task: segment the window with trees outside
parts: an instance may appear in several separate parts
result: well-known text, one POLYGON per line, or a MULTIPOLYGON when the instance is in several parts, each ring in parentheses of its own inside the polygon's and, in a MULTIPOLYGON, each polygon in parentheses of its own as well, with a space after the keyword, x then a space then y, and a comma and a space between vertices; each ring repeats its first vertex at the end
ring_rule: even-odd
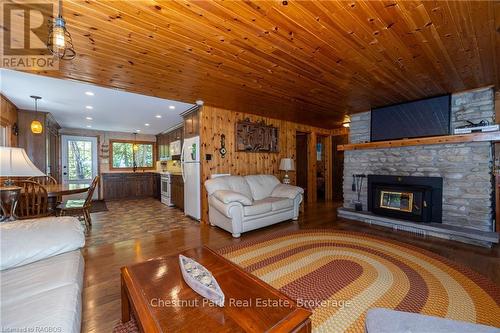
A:
POLYGON ((135 167, 139 169, 154 168, 154 142, 132 141, 110 140, 110 169, 130 169, 135 167))

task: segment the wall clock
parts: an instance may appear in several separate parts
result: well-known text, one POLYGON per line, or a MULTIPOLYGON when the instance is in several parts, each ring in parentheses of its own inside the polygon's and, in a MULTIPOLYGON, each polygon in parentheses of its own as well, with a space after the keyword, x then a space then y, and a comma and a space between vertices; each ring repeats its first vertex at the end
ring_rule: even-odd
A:
POLYGON ((220 153, 222 158, 224 158, 227 152, 226 148, 225 147, 225 136, 223 133, 221 136, 221 148, 219 150, 220 153))

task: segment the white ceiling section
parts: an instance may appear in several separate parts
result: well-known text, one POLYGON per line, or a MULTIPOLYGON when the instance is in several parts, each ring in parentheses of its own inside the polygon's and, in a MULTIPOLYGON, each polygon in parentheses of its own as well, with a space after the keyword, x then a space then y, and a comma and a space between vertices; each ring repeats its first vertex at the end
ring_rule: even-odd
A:
POLYGON ((4 95, 20 109, 29 110, 34 110, 34 102, 30 95, 37 95, 43 97, 38 103, 38 111, 50 112, 61 126, 67 128, 77 128, 97 130, 127 132, 132 133, 139 129, 141 134, 157 134, 169 128, 178 124, 183 120, 179 115, 195 105, 147 96, 101 87, 75 81, 56 79, 12 70, 0 69, 0 91, 4 95), (90 91, 93 95, 85 93, 90 91))

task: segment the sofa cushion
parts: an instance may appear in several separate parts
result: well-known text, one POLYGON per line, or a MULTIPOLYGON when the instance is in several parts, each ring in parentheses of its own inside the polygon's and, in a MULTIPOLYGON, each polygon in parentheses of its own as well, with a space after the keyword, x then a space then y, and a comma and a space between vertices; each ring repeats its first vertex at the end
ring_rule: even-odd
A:
POLYGON ((272 211, 272 201, 267 200, 263 199, 265 200, 255 200, 251 206, 245 206, 243 207, 245 216, 250 216, 262 214, 267 213, 272 211))
POLYGON ((252 203, 252 199, 240 193, 228 190, 216 190, 212 195, 216 198, 222 202, 226 204, 233 202, 239 202, 244 205, 251 205, 252 203))
POLYGON ((292 199, 284 198, 286 199, 280 198, 270 198, 275 200, 272 203, 272 211, 276 211, 284 209, 292 208, 294 204, 293 200, 292 199))
POLYGON ((272 197, 276 197, 294 199, 297 195, 305 193, 304 192, 304 191, 301 187, 289 185, 287 184, 278 184, 274 189, 271 194, 272 197))
POLYGON ((77 284, 69 284, 57 288, 46 291, 12 302, 8 306, 4 306, 3 301, 0 308, 1 326, 5 331, 14 332, 39 332, 41 328, 52 330, 47 332, 75 333, 80 332, 81 326, 81 291, 77 284))
POLYGON ((26 265, 10 269, 4 270, 0 272, 0 297, 2 300, 2 306, 8 306, 12 303, 24 298, 30 297, 37 294, 69 284, 77 284, 82 291, 83 280, 84 262, 81 252, 77 250, 55 256, 26 265))
POLYGON ((252 196, 254 200, 261 200, 265 198, 269 197, 274 189, 280 182, 275 176, 271 175, 250 175, 244 177, 248 184, 250 188, 252 196))
POLYGON ((249 186, 244 177, 240 176, 222 176, 224 177, 219 177, 205 181, 205 187, 208 193, 208 195, 212 195, 215 191, 222 190, 228 190, 240 193, 249 198, 252 199, 252 193, 249 186))
POLYGON ((85 238, 82 225, 76 217, 51 217, 35 219, 14 221, 0 224, 0 270, 21 266, 60 254, 81 248, 85 243, 85 238))
POLYGON ((464 333, 499 333, 498 329, 493 327, 443 318, 413 313, 404 312, 381 308, 373 308, 367 312, 365 325, 367 333, 405 333, 409 332, 416 333, 453 333, 457 332, 464 333))

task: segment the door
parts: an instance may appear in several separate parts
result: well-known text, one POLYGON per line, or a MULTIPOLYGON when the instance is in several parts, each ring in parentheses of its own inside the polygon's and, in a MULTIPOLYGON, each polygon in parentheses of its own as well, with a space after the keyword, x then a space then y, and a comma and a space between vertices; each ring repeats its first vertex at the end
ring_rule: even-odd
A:
POLYGON ((326 137, 318 135, 316 145, 316 177, 317 199, 319 201, 324 201, 326 198, 326 184, 327 176, 326 153, 325 149, 326 143, 326 137))
POLYGON ((308 179, 308 142, 309 134, 301 132, 297 132, 296 135, 296 185, 304 189, 304 202, 307 197, 308 179))
MULTIPOLYGON (((62 139, 61 155, 62 153, 62 182, 65 184, 91 184, 92 181, 98 174, 97 137, 71 136, 63 135, 61 141, 62 139)), ((94 191, 94 199, 98 198, 98 191, 94 191)))

